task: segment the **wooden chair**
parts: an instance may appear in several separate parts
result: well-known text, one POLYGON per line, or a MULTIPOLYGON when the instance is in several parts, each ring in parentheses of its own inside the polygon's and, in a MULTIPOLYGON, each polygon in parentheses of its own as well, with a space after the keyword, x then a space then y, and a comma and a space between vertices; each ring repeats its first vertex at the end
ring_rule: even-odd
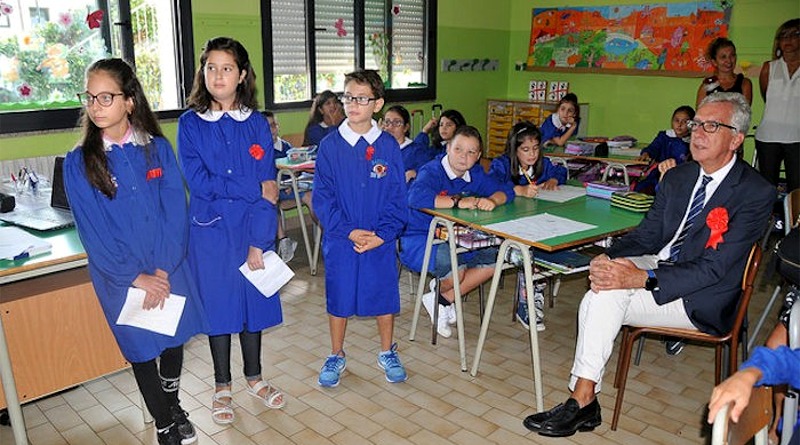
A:
POLYGON ((738 422, 730 421, 729 414, 732 404, 731 402, 718 411, 713 424, 711 445, 744 445, 754 438, 754 445, 768 445, 768 431, 772 415, 772 392, 771 387, 763 386, 754 388, 747 406, 741 415, 738 422))
POLYGON ((715 336, 704 333, 698 330, 663 327, 649 327, 623 326, 619 358, 614 386, 618 389, 611 429, 616 430, 621 410, 625 389, 627 376, 630 365, 633 348, 636 341, 641 335, 652 334, 673 337, 686 340, 713 344, 715 348, 715 385, 719 384, 723 376, 724 348, 728 347, 728 357, 727 372, 732 373, 737 369, 738 362, 737 356, 740 333, 746 317, 749 304, 753 291, 755 278, 761 261, 762 252, 757 242, 751 249, 744 272, 739 303, 734 323, 730 332, 721 336, 715 336))

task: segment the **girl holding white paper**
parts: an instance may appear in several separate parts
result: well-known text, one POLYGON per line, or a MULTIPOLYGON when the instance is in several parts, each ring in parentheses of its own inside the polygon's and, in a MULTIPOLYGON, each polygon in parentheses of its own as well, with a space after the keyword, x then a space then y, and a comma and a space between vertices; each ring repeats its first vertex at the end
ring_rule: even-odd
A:
POLYGON ((189 109, 178 120, 178 152, 190 192, 190 232, 189 255, 210 325, 209 340, 214 367, 215 393, 212 399, 211 418, 220 425, 234 422, 230 360, 232 334, 239 334, 247 394, 258 399, 268 408, 279 409, 285 405, 285 397, 281 391, 262 378, 261 355, 261 335, 263 330, 283 322, 279 295, 266 297, 242 275, 238 267, 246 263, 250 270, 264 269, 263 252, 275 250, 278 193, 272 136, 266 119, 258 112, 255 75, 246 49, 236 40, 219 36, 205 43, 188 102, 189 109))
POLYGON ((132 68, 121 59, 104 59, 96 62, 86 70, 86 91, 78 95, 84 106, 82 121, 83 134, 79 146, 67 154, 64 165, 65 185, 81 241, 89 257, 89 270, 94 288, 112 331, 125 358, 129 361, 148 410, 156 421, 158 444, 189 444, 198 440, 194 429, 180 405, 178 391, 183 358, 183 345, 190 337, 207 329, 204 314, 186 258, 188 227, 184 186, 171 146, 164 137, 132 68), (116 323, 131 287, 145 291, 144 301, 139 307, 154 315, 183 296, 186 301, 173 336, 165 335, 141 328, 116 323))

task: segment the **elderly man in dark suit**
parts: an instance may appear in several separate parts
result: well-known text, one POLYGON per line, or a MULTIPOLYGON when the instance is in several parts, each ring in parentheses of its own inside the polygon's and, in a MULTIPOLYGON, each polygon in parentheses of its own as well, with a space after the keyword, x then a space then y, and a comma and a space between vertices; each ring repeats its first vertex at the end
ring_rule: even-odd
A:
POLYGON ((711 334, 727 333, 733 324, 741 280, 749 250, 763 232, 776 194, 775 189, 752 168, 734 155, 749 127, 751 110, 743 96, 737 93, 718 93, 705 98, 689 126, 692 132, 690 148, 694 161, 678 166, 666 173, 652 207, 640 225, 617 241, 603 254, 592 259, 589 278, 592 286, 580 304, 576 351, 569 386, 572 395, 567 401, 548 411, 527 416, 523 424, 543 436, 560 437, 572 435, 577 431, 591 431, 601 423, 600 406, 597 399, 605 366, 612 352, 614 340, 622 325, 639 325, 692 328, 711 334))

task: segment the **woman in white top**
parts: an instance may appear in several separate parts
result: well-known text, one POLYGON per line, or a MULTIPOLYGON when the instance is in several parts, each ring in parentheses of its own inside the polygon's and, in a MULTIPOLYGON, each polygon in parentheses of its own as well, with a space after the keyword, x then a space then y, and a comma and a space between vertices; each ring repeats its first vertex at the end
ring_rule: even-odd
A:
POLYGON ((772 183, 777 185, 782 160, 785 166, 788 192, 800 187, 800 119, 800 74, 797 70, 800 66, 800 18, 795 18, 783 23, 776 32, 773 50, 773 60, 763 63, 759 79, 761 95, 765 102, 765 108, 761 122, 756 133, 756 145, 758 164, 761 174, 772 183))

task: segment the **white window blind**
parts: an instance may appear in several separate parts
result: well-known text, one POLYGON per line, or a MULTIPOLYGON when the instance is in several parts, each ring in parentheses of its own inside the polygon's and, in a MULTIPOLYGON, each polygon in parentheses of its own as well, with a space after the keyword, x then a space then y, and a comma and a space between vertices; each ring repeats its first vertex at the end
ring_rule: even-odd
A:
POLYGON ((274 75, 300 75, 306 73, 307 58, 306 49, 306 13, 304 0, 272 0, 272 28, 273 46, 272 50, 274 75))

